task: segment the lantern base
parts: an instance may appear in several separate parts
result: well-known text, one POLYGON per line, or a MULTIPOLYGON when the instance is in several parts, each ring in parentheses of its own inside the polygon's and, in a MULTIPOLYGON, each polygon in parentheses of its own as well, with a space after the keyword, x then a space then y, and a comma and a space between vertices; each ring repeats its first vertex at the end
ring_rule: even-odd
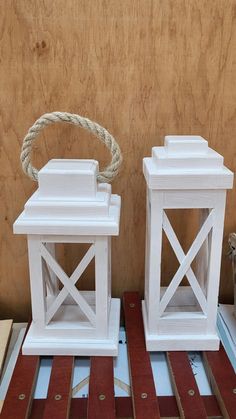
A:
POLYGON ((94 333, 94 338, 73 338, 63 337, 61 330, 58 330, 58 337, 54 335, 53 337, 47 336, 42 336, 42 333, 37 332, 37 328, 33 322, 32 322, 24 342, 22 349, 22 353, 25 355, 61 355, 84 356, 118 356, 119 327, 120 323, 120 299, 111 299, 110 313, 108 327, 108 337, 103 339, 95 336, 96 330, 94 333))
POLYGON ((213 333, 209 333, 183 334, 157 334, 149 333, 147 325, 147 319, 145 301, 142 301, 142 308, 144 328, 145 335, 146 347, 147 351, 189 351, 218 350, 220 342, 217 332, 213 333))

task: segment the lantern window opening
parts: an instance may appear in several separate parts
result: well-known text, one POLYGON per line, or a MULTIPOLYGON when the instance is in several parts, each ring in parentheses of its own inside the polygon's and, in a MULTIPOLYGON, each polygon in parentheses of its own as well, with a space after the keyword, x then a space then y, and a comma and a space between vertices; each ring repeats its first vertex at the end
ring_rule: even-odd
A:
POLYGON ((47 306, 46 315, 46 323, 47 325, 60 317, 60 312, 66 319, 67 313, 72 311, 80 321, 89 322, 94 328, 96 321, 96 311, 95 292, 83 292, 78 289, 76 285, 92 260, 94 259, 95 253, 94 244, 91 244, 83 257, 75 268, 71 275, 67 275, 65 271, 61 266, 57 259, 48 248, 45 244, 41 243, 41 255, 44 268, 44 279, 47 290, 46 295, 47 306), (94 294, 93 298, 88 298, 93 294, 94 294))
MULTIPOLYGON (((163 286, 163 271, 162 269, 159 314, 161 317, 167 312, 175 311, 205 313, 207 312, 207 287, 208 271, 203 279, 198 278, 199 273, 196 268, 199 263, 199 258, 209 257, 209 248, 208 250, 209 236, 213 225, 212 221, 213 209, 207 209, 207 215, 195 234, 195 237, 187 251, 183 247, 180 242, 172 225, 168 216, 168 210, 163 210, 163 223, 162 227, 166 238, 162 243, 162 253, 167 243, 172 252, 175 256, 179 265, 175 273, 167 286, 163 286), (202 253, 206 251, 206 256, 202 253)), ((191 211, 198 211, 197 208, 191 211)))

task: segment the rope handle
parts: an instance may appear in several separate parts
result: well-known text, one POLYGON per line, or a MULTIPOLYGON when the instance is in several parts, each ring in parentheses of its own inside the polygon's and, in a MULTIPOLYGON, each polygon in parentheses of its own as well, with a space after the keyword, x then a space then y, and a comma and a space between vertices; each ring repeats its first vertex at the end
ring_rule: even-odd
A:
POLYGON ((29 130, 23 141, 23 143, 20 158, 23 170, 32 180, 37 181, 38 179, 38 170, 32 166, 31 161, 33 143, 40 132, 47 126, 56 123, 67 123, 76 125, 90 132, 103 142, 110 151, 112 158, 110 164, 101 172, 97 173, 97 178, 98 182, 110 183, 118 173, 122 162, 122 156, 120 148, 113 136, 103 127, 87 118, 78 115, 65 112, 53 112, 51 113, 46 113, 36 120, 29 130))

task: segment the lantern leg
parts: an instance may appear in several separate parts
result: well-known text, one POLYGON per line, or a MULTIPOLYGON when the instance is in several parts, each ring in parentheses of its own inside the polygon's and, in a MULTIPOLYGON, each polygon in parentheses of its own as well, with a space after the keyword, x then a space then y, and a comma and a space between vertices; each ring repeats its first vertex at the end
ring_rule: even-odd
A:
MULTIPOLYGON (((210 242, 211 234, 210 232, 208 236, 202 245, 197 255, 196 260, 197 271, 196 272, 196 276, 198 280, 199 284, 205 295, 206 295, 206 291, 208 284, 207 285, 208 273, 208 268, 210 249, 210 242)), ((209 209, 207 208, 202 208, 204 209, 200 209, 199 219, 199 223, 200 229, 206 220, 209 214, 209 209)))
POLYGON ((160 292, 161 278, 161 262, 162 240, 163 209, 163 193, 155 191, 149 190, 147 194, 147 220, 146 243, 146 256, 145 261, 146 265, 145 270, 145 304, 143 304, 143 315, 145 316, 148 333, 152 334, 157 332, 157 327, 159 315, 160 292))
POLYGON ((109 253, 110 253, 108 237, 97 237, 95 243, 95 284, 96 306, 96 326, 97 336, 101 337, 107 337, 108 331, 109 304, 109 253))
POLYGON ((210 259, 208 275, 207 300, 207 316, 208 332, 215 334, 217 310, 218 308, 218 293, 215 291, 219 289, 222 246, 224 222, 225 207, 226 195, 226 191, 219 191, 218 198, 218 203, 217 201, 215 207, 213 210, 213 226, 211 236, 211 244, 210 259))
POLYGON ((28 250, 29 258, 30 280, 31 295, 32 309, 32 318, 35 326, 44 327, 45 325, 46 301, 46 289, 43 274, 43 270, 42 259, 40 250, 41 246, 41 241, 35 236, 28 236, 28 250))

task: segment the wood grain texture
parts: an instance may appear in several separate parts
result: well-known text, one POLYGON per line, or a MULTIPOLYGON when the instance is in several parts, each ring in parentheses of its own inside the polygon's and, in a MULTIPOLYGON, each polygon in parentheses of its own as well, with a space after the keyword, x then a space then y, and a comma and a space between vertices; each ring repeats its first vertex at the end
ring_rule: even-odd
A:
POLYGON ((190 419, 207 419, 207 414, 202 397, 201 396, 189 361, 187 352, 177 351, 173 351, 171 352, 167 352, 167 359, 172 380, 173 387, 181 418, 190 419))
POLYGON ((236 404, 236 376, 234 370, 222 345, 221 344, 219 351, 203 352, 203 356, 205 364, 209 377, 213 390, 216 396, 224 418, 228 419, 235 418, 236 416, 235 408, 236 404))
POLYGON ((88 406, 87 409, 87 419, 115 419, 116 417, 115 401, 114 384, 113 357, 91 357, 91 362, 89 384, 88 406))
POLYGON ((17 419, 28 419, 30 414, 32 402, 36 380, 38 372, 39 364, 39 356, 25 356, 20 353, 17 360, 11 380, 2 409, 1 414, 1 419, 15 419, 17 414, 17 419), (24 374, 21 372, 24 371, 24 374))
MULTIPOLYGON (((145 205, 145 184, 142 172, 142 157, 150 155, 152 146, 162 144, 163 136, 169 134, 199 134, 209 140, 209 145, 225 156, 225 162, 233 171, 236 164, 235 140, 236 122, 236 24, 236 0, 127 0, 120 2, 113 0, 41 0, 5 0, 0 3, 0 138, 1 146, 0 163, 1 265, 0 280, 0 316, 20 321, 27 319, 30 304, 26 241, 24 237, 13 237, 12 224, 21 211, 25 202, 37 185, 24 176, 20 167, 19 156, 22 140, 28 129, 41 114, 55 110, 74 112, 88 117, 104 126, 115 136, 123 151, 124 161, 122 172, 113 184, 113 192, 122 195, 122 211, 120 237, 113 240, 112 272, 113 276, 113 296, 121 296, 123 290, 139 290, 142 294, 144 285, 145 205)), ((87 133, 72 126, 62 125, 48 128, 36 142, 33 163, 39 168, 52 157, 83 158, 97 158, 102 168, 111 159, 105 147, 87 133)), ((231 267, 226 255, 228 234, 236 229, 234 202, 236 197, 234 191, 229 193, 226 216, 221 288, 221 301, 227 302, 232 301, 231 267)), ((174 256, 167 252, 163 260, 163 271, 167 281, 174 269, 174 256)), ((191 217, 185 223, 184 241, 188 242, 192 228, 191 217)), ((68 265, 73 264, 74 252, 67 259, 68 265)), ((181 217, 176 216, 176 224, 181 226, 181 217)))
POLYGON ((9 342, 11 334, 12 326, 12 320, 1 320, 0 323, 0 379, 3 370, 5 358, 9 342))
POLYGON ((53 359, 52 369, 46 402, 43 417, 43 419, 50 419, 56 417, 59 419, 68 419, 70 414, 71 392, 71 385, 73 374, 74 361, 74 357, 68 356, 55 356, 53 359))
MULTIPOLYGON (((177 406, 175 396, 159 396, 158 399, 160 407, 161 417, 167 419, 179 419, 179 411, 177 406)), ((115 397, 116 413, 116 418, 133 418, 132 401, 131 397, 115 397)), ((72 398, 71 402, 70 419, 85 419, 87 414, 88 398, 72 398)), ((203 401, 207 411, 208 418, 223 419, 216 400, 215 396, 202 396, 203 401)), ((33 401, 30 419, 42 419, 45 403, 45 399, 34 399, 33 401)))
POLYGON ((143 419, 147 418, 154 419, 160 419, 159 403, 156 395, 156 391, 154 382, 149 354, 146 350, 143 323, 142 319, 141 300, 139 294, 135 292, 125 292, 123 298, 123 302, 125 318, 125 323, 127 343, 129 365, 131 388, 134 419, 143 419))

